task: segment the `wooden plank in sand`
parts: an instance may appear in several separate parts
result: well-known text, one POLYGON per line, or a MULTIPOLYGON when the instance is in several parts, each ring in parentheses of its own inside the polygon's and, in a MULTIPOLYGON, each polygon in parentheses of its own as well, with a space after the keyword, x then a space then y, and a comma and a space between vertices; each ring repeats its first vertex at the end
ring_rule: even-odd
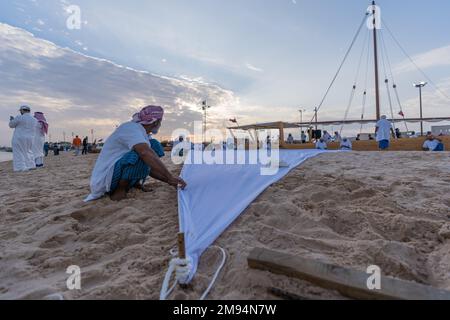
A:
POLYGON ((324 288, 336 290, 345 296, 357 299, 412 300, 450 300, 450 292, 415 283, 387 277, 381 277, 381 290, 370 290, 367 286, 367 281, 371 275, 366 273, 320 262, 315 260, 307 259, 279 252, 259 248, 255 248, 250 254, 248 258, 248 264, 250 268, 268 271, 273 273, 302 279, 324 288))

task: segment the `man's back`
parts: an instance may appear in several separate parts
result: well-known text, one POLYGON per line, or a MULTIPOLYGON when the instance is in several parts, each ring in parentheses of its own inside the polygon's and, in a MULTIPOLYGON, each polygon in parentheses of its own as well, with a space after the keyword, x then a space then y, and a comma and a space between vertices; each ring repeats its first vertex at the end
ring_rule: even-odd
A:
POLYGON ((20 115, 16 117, 10 122, 10 126, 11 128, 15 128, 15 133, 18 134, 22 134, 30 137, 34 137, 35 131, 38 124, 37 120, 29 114, 27 112, 26 114, 20 115))
POLYGON ((74 146, 79 147, 80 147, 82 142, 80 138, 74 138, 73 143, 74 146))
POLYGON ((390 140, 391 136, 391 130, 392 126, 391 122, 386 119, 382 119, 378 121, 376 127, 378 128, 376 137, 377 139, 377 141, 390 140))

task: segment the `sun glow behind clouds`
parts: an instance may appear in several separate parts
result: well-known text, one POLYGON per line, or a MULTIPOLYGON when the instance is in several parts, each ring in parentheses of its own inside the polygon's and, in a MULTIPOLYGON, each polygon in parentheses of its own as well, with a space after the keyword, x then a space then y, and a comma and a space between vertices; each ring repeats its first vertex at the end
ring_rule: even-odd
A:
MULTIPOLYGON (((106 138, 118 124, 130 120, 133 113, 148 104, 159 104, 167 109, 166 121, 161 136, 170 136, 172 131, 179 127, 183 127, 183 123, 190 124, 194 121, 201 121, 201 102, 206 98, 215 109, 210 116, 210 122, 223 126, 224 120, 232 115, 240 102, 232 92, 214 84, 210 84, 200 79, 190 79, 186 77, 180 79, 162 76, 117 65, 109 61, 86 56, 67 49, 60 48, 50 42, 36 38, 29 32, 0 23, 0 86, 2 90, 0 94, 0 107, 2 114, 15 115, 20 104, 28 104, 36 111, 43 111, 47 116, 51 125, 50 133, 54 139, 61 139, 64 132, 74 132, 80 135, 87 135, 93 128, 99 138, 106 138)), ((12 131, 7 128, 6 120, 2 119, 0 125, 0 145, 9 145, 12 131)))

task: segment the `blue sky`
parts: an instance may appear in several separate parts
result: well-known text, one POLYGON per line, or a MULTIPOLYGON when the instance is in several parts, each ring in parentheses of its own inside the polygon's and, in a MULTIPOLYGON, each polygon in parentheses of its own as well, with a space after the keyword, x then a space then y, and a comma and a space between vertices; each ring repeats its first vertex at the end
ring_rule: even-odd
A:
MULTIPOLYGON (((159 0, 99 1, 16 0, 0 2, 0 22, 28 31, 38 39, 47 40, 60 48, 67 48, 85 55, 78 71, 73 70, 59 81, 68 83, 90 80, 88 74, 81 72, 90 56, 115 62, 116 67, 124 66, 181 81, 172 92, 174 96, 181 87, 192 87, 190 98, 173 106, 181 113, 177 119, 183 123, 202 118, 194 105, 204 95, 217 104, 211 115, 213 124, 225 126, 226 118, 237 116, 243 123, 273 120, 298 121, 298 107, 302 106, 307 109, 306 118, 319 102, 369 4, 366 0, 295 0, 190 0, 159 0), (82 26, 80 30, 70 30, 65 26, 68 15, 65 9, 70 5, 78 5, 81 9, 82 26), (202 86, 204 93, 191 86, 202 86)), ((450 96, 450 38, 447 31, 450 27, 450 2, 446 0, 419 1, 415 0, 377 1, 382 8, 382 15, 403 45, 419 64, 442 89, 450 96)), ((59 122, 68 117, 73 119, 79 105, 85 105, 84 110, 100 107, 91 101, 96 92, 76 85, 73 90, 53 86, 45 89, 45 78, 39 90, 23 96, 38 95, 37 107, 51 113, 52 109, 42 104, 58 105, 55 97, 68 99, 72 108, 58 109, 54 136, 67 126, 59 122), (87 97, 84 104, 80 97, 87 97), (71 94, 77 97, 75 104, 71 94)), ((339 119, 343 117, 365 35, 369 32, 365 28, 348 62, 323 108, 321 119, 339 119)), ((411 84, 424 78, 405 62, 405 58, 386 34, 386 42, 406 113, 415 117, 417 112, 417 93, 411 84)), ((429 103, 427 115, 448 115, 448 99, 439 96, 433 87, 429 87, 425 97, 429 103)), ((0 70, 14 80, 8 83, 12 95, 22 88, 24 61, 15 65, 4 56, 9 66, 7 71, 0 62, 0 70)), ((15 111, 12 99, 2 99, 0 94, 0 107, 9 113, 15 111)), ((103 81, 99 76, 95 81, 100 87, 115 80, 107 70, 103 81)), ((69 62, 67 56, 64 63, 52 64, 52 73, 63 72, 69 62)), ((354 118, 360 118, 361 108, 357 100, 351 112, 354 118)), ((93 112, 88 124, 102 126, 94 120, 102 117, 93 112)), ((130 108, 138 108, 138 101, 146 102, 146 95, 135 94, 140 97, 130 108)), ((126 120, 129 114, 112 118, 110 122, 126 120)), ((368 104, 368 118, 373 114, 373 100, 368 104)), ((23 34, 13 41, 29 42, 23 34)), ((110 125, 98 129, 106 136, 110 125)), ((40 78, 50 77, 51 73, 44 74, 41 67, 40 78)), ((124 86, 125 79, 120 79, 116 87, 124 86)), ((51 59, 62 59, 48 56, 45 62, 51 64, 51 59)), ((26 45, 15 51, 20 56, 20 50, 26 51, 26 45)), ((384 102, 383 107, 387 113, 388 106, 384 102)), ((75 126, 67 131, 77 130, 79 126, 75 126)), ((158 102, 158 95, 153 94, 153 98, 158 102)), ((44 64, 41 55, 39 64, 44 64)), ((1 139, 0 144, 8 144, 1 139)))

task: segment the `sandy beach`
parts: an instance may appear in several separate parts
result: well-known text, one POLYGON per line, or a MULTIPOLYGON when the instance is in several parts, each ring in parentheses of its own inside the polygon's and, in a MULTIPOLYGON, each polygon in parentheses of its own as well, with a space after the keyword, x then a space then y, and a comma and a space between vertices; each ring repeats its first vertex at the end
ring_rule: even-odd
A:
POLYGON ((0 151, 0 162, 8 161, 12 160, 13 155, 12 153, 0 151))
MULTIPOLYGON (((312 299, 346 299, 338 293, 319 288, 303 281, 248 269, 246 257, 254 247, 268 248, 364 271, 370 265, 379 265, 385 275, 450 290, 450 153, 396 153, 363 152, 359 153, 325 154, 310 160, 263 193, 217 241, 230 255, 226 265, 209 297, 213 299, 276 299, 267 289, 275 287, 312 299)), ((0 299, 42 299, 49 294, 60 293, 67 299, 158 299, 162 282, 170 257, 169 250, 176 245, 177 221, 177 198, 175 189, 158 182, 150 181, 153 192, 132 191, 129 199, 117 204, 106 198, 85 205, 82 200, 89 192, 89 176, 96 159, 95 155, 74 158, 70 153, 57 158, 50 155, 43 170, 14 174, 10 162, 0 163, 1 188, 0 193, 0 299), (66 287, 66 267, 78 264, 82 270, 82 291, 69 291, 66 287)), ((199 272, 188 291, 177 290, 171 298, 198 299, 206 287, 219 261, 219 253, 211 249, 202 257, 199 272)), ((166 157, 165 161, 173 171, 179 172, 182 168, 174 165, 166 157)))

